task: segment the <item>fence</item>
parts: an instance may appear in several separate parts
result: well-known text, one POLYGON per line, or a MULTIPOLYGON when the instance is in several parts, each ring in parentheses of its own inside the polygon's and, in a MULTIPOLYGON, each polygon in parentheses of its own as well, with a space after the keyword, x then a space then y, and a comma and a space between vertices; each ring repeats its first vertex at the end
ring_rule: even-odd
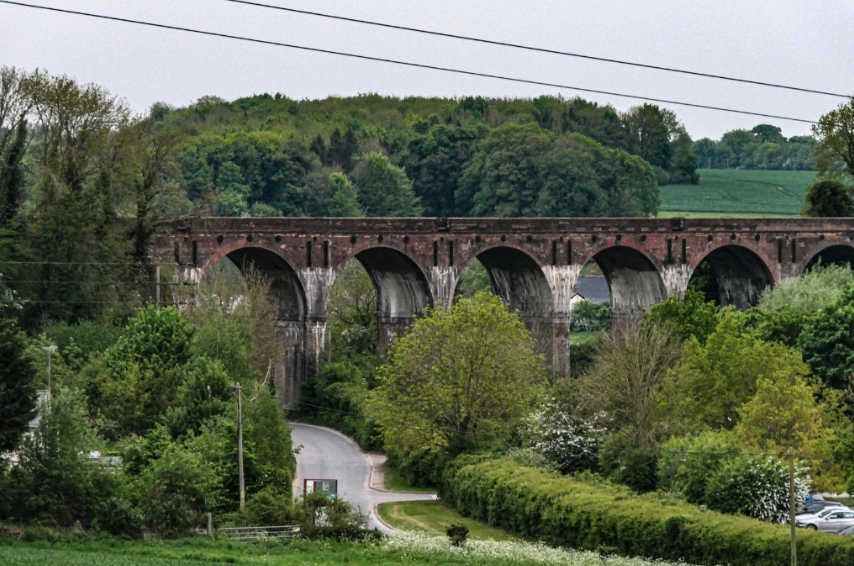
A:
POLYGON ((237 542, 256 543, 263 541, 279 541, 295 537, 299 535, 301 527, 298 525, 286 525, 284 526, 269 526, 226 528, 221 528, 217 530, 218 536, 223 539, 237 542))

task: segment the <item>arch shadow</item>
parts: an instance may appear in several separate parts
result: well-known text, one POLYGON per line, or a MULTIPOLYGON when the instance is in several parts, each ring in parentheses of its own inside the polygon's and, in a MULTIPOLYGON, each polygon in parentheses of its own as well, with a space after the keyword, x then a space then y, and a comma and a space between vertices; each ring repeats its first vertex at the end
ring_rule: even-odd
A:
POLYGON ((628 246, 615 246, 602 249, 590 258, 601 268, 610 290, 612 316, 618 318, 633 318, 641 315, 643 311, 666 299, 666 289, 660 273, 653 262, 643 252, 628 246))
POLYGON ((848 265, 854 267, 854 247, 842 244, 832 244, 815 253, 811 259, 806 264, 801 273, 809 270, 819 265, 848 265))
POLYGON ((740 310, 745 310, 756 305, 765 289, 774 285, 774 279, 770 270, 763 260, 752 250, 738 245, 726 245, 709 252, 698 264, 691 278, 691 282, 696 282, 699 276, 707 277, 708 281, 701 287, 705 293, 707 300, 712 300, 722 307, 733 306, 740 310), (708 265, 708 271, 701 267, 704 263, 708 265))
POLYGON ((382 352, 395 336, 403 333, 416 315, 421 314, 425 308, 434 304, 429 283, 426 276, 418 264, 405 253, 390 247, 376 246, 363 249, 354 255, 365 269, 374 285, 377 297, 377 312, 379 332, 379 347, 382 352))

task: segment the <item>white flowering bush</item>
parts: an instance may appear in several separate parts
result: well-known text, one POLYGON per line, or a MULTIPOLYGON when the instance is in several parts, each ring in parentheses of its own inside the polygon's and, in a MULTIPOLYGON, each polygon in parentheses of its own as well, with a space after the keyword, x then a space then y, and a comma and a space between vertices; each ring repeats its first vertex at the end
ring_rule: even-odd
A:
MULTIPOLYGON (((784 523, 788 521, 790 510, 789 479, 788 464, 772 457, 763 458, 749 457, 741 457, 729 461, 715 474, 709 480, 706 497, 706 504, 711 509, 730 514, 741 514, 765 521, 776 523, 784 523)), ((811 480, 806 469, 796 464, 795 473, 795 501, 804 501, 810 490, 811 480)))
POLYGON ((581 419, 569 413, 554 400, 550 400, 540 411, 530 416, 522 432, 527 443, 534 452, 541 455, 553 467, 564 474, 595 468, 598 462, 599 452, 606 430, 602 423, 604 416, 599 416, 587 421, 581 419))
POLYGON ((614 556, 604 556, 596 552, 568 550, 550 547, 541 543, 529 543, 505 541, 483 541, 469 540, 465 546, 453 547, 446 538, 428 536, 412 533, 399 533, 384 539, 378 543, 380 547, 392 551, 403 553, 414 558, 418 556, 437 558, 443 556, 451 556, 461 559, 469 559, 472 564, 543 564, 559 566, 653 566, 688 566, 683 563, 679 563, 614 556))
POLYGON ((593 332, 607 329, 610 325, 610 307, 608 303, 597 304, 587 300, 582 300, 572 307, 570 326, 570 331, 581 332, 593 332))

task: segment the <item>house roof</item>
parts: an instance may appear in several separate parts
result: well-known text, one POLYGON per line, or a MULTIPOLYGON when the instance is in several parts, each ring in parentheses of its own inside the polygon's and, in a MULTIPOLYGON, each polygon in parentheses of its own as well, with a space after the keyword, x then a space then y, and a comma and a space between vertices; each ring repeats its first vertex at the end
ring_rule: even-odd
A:
POLYGON ((606 278, 601 276, 587 276, 585 277, 579 277, 576 286, 576 293, 585 299, 595 303, 601 303, 610 302, 610 291, 606 278))

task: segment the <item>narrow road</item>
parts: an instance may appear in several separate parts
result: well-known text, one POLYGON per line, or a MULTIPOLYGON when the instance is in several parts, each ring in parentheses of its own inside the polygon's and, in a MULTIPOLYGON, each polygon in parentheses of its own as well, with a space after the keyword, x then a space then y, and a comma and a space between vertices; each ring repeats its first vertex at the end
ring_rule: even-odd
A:
POLYGON ((388 533, 390 529, 378 519, 376 508, 379 503, 397 501, 430 500, 436 499, 435 494, 423 493, 395 492, 371 487, 371 478, 374 465, 369 455, 363 452, 353 440, 336 431, 318 426, 295 423, 289 423, 292 431, 293 447, 302 447, 297 457, 297 467, 294 488, 295 497, 302 495, 304 479, 338 479, 338 495, 368 517, 368 528, 377 528, 388 533))

